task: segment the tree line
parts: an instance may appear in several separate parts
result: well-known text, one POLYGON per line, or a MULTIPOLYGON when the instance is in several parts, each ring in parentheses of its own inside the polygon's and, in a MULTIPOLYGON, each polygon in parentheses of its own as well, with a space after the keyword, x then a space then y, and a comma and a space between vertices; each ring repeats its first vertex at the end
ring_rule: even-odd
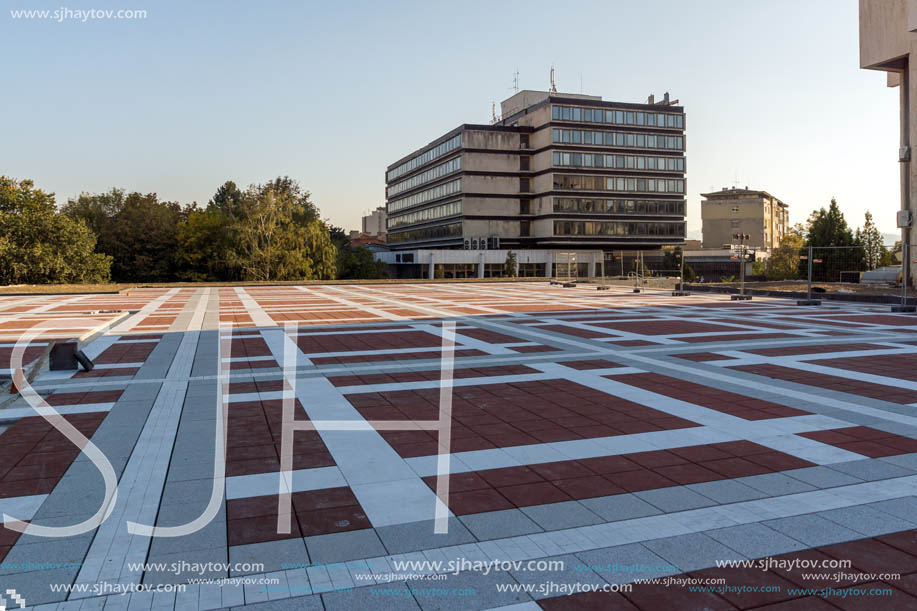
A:
POLYGON ((808 275, 808 258, 809 246, 813 247, 813 281, 839 281, 841 272, 866 271, 893 264, 893 252, 885 246, 883 238, 875 224, 871 212, 866 211, 863 228, 851 229, 837 203, 833 197, 827 209, 823 207, 811 213, 805 224, 797 224, 787 232, 781 240, 779 248, 771 252, 767 260, 756 266, 756 273, 762 273, 770 280, 805 279, 808 275))
POLYGON ((345 231, 322 219, 308 192, 287 176, 242 189, 230 180, 219 187, 205 207, 160 200, 156 193, 143 194, 115 188, 101 194, 84 193, 57 208, 54 194, 36 188, 33 182, 0 176, 0 284, 207 281, 266 281, 386 278, 386 265, 374 260, 368 249, 351 247, 345 231))

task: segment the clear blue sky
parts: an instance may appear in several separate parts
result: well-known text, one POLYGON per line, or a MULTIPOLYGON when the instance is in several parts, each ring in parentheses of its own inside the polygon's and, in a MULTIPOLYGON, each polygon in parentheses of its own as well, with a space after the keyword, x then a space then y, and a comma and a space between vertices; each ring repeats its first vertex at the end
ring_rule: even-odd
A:
POLYGON ((793 223, 836 196, 852 225, 860 225, 865 209, 871 209, 881 230, 893 233, 899 201, 897 154, 898 90, 885 88, 885 74, 858 69, 857 6, 856 0, 744 0, 548 2, 270 2, 74 1, 10 0, 0 14, 0 56, 4 57, 0 174, 32 179, 58 196, 59 204, 82 191, 99 192, 114 187, 157 193, 164 199, 204 203, 227 178, 243 186, 287 173, 311 191, 324 216, 348 229, 358 227, 361 214, 384 201, 384 166, 462 123, 489 121, 492 103, 511 95, 512 74, 518 67, 522 89, 546 89, 550 64, 556 65, 558 90, 601 95, 607 100, 640 102, 667 89, 686 108, 689 230, 699 230, 699 193, 733 184, 766 190, 789 203, 793 223), (143 9, 147 19, 40 20, 11 18, 10 9, 61 9, 143 9))

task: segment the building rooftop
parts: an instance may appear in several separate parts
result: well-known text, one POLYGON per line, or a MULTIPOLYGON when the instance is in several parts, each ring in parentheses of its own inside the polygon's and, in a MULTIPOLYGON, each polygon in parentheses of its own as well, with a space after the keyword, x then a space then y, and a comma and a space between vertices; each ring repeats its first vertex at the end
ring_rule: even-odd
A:
POLYGON ((743 188, 733 187, 724 187, 719 191, 715 191, 707 193, 702 193, 701 196, 708 199, 726 199, 738 197, 753 197, 770 198, 776 200, 779 206, 787 207, 787 204, 766 191, 750 189, 747 186, 743 188))

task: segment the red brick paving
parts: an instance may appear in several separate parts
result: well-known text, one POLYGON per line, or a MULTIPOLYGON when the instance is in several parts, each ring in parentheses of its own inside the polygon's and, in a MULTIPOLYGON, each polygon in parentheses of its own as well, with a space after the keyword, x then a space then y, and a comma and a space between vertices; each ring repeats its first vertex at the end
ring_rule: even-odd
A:
MULTIPOLYGON (((747 353, 764 356, 788 356, 818 354, 837 352, 859 351, 868 350, 887 349, 888 347, 874 344, 862 343, 851 343, 837 344, 806 345, 778 347, 752 350, 747 350, 747 353)), ((862 357, 871 359, 877 357, 862 357)), ((820 364, 825 361, 819 361, 820 364)))
POLYGON ((492 344, 520 343, 526 340, 506 334, 484 329, 477 328, 475 329, 458 329, 455 333, 492 344))
POLYGON ((917 452, 917 440, 864 426, 798 433, 800 436, 864 455, 870 458, 877 458, 908 453, 917 452))
MULTIPOLYGON (((20 419, 0 435, 0 498, 5 498, 49 493, 81 451, 40 415, 20 419)), ((97 412, 62 416, 87 438, 91 437, 108 413, 97 412)))
POLYGON ((356 498, 348 487, 342 487, 295 493, 292 496, 291 533, 277 533, 278 497, 274 495, 231 500, 227 501, 227 528, 229 545, 239 545, 306 536, 311 536, 371 528, 371 524, 356 498))
POLYGON ((710 352, 697 352, 699 353, 676 354, 675 357, 694 362, 704 362, 724 360, 733 360, 735 357, 725 356, 710 352))
POLYGON ((584 360, 559 362, 559 364, 578 370, 589 370, 624 367, 624 365, 604 359, 594 359, 592 360, 584 360))
MULTIPOLYGON (((233 402, 228 404, 228 430, 226 474, 230 476, 280 471, 280 455, 282 439, 282 400, 233 402)), ((293 469, 304 469, 333 466, 335 462, 316 431, 295 431, 293 445, 293 469)), ((304 409, 297 399, 294 412, 296 420, 307 420, 304 409)))
POLYGON ((589 610, 630 610, 653 611, 677 609, 718 610, 750 609, 775 611, 890 610, 900 611, 917 609, 917 530, 896 533, 775 556, 773 560, 786 563, 801 560, 821 562, 825 561, 848 560, 853 564, 850 568, 836 569, 774 567, 766 571, 758 568, 710 568, 681 575, 699 580, 722 579, 734 590, 746 585, 746 591, 692 592, 689 587, 659 584, 635 583, 630 592, 618 593, 590 592, 539 600, 536 604, 548 611, 589 610), (850 578, 861 573, 890 576, 884 581, 859 581, 850 578), (841 580, 804 578, 803 575, 843 573, 841 580), (871 589, 889 590, 890 594, 866 594, 871 589), (817 595, 803 594, 800 589, 817 590, 817 595), (900 579, 891 578, 893 574, 901 575, 900 579))
POLYGON ((901 404, 908 404, 917 402, 917 391, 913 391, 830 375, 816 373, 770 364, 759 364, 738 366, 734 367, 735 370, 810 386, 868 397, 901 404))
POLYGON ((678 341, 684 342, 692 344, 699 343, 728 342, 747 341, 752 341, 768 339, 798 339, 800 336, 783 333, 748 333, 746 334, 732 334, 713 336, 679 337, 678 341))
POLYGON ((759 420, 806 415, 810 413, 801 410, 691 382, 655 373, 636 373, 623 375, 605 376, 610 379, 701 406, 748 420, 759 420))
MULTIPOLYGON (((346 364, 383 361, 387 362, 411 360, 441 359, 442 355, 441 349, 434 351, 430 351, 365 355, 355 355, 332 357, 314 357, 310 359, 315 365, 323 365, 346 364)), ((454 354, 455 358, 468 357, 487 356, 487 353, 477 349, 466 349, 456 348, 454 354)))
MULTIPOLYGON (((441 379, 442 372, 438 370, 401 372, 342 376, 331 376, 327 378, 335 387, 358 385, 366 385, 428 381, 437 381, 441 379)), ((537 370, 524 365, 507 365, 500 366, 454 369, 453 374, 453 379, 533 374, 542 373, 537 370)))
MULTIPOLYGON (((149 341, 150 342, 128 343, 117 342, 105 349, 93 362, 97 364, 140 363, 144 363, 149 356, 158 344, 157 342, 149 341)), ((129 339, 136 339, 136 337, 132 337, 129 339)))
POLYGON ((879 355, 818 360, 817 364, 823 366, 844 369, 876 375, 913 381, 917 381, 917 354, 879 355))
POLYGON ((301 336, 297 338, 297 344, 304 353, 309 354, 328 352, 360 351, 394 349, 438 347, 442 345, 442 338, 423 331, 396 331, 394 332, 369 334, 355 333, 301 336))
MULTIPOLYGON (((603 457, 470 472, 450 475, 449 507, 455 514, 461 515, 589 498, 770 473, 813 466, 810 462, 749 442, 738 442, 692 446, 669 450, 652 451, 603 457)), ((423 478, 430 488, 436 490, 436 476, 423 478)))
MULTIPOLYGON (((696 423, 565 380, 542 381, 455 387, 453 398, 452 452, 458 452, 541 443, 694 427, 696 423)), ((429 389, 352 394, 344 395, 367 420, 435 420, 439 418, 439 388, 429 389)), ((438 453, 436 431, 379 431, 382 435, 402 457, 426 456, 438 453)))

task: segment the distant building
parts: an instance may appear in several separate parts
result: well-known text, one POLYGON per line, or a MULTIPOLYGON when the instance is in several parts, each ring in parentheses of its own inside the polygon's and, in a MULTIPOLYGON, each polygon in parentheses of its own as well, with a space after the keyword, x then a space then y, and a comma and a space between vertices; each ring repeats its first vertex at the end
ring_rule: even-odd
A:
POLYGON ((387 231, 386 225, 387 219, 386 207, 380 206, 368 215, 362 217, 362 234, 384 237, 387 231))
POLYGON ((778 247, 788 228, 788 205, 765 191, 723 187, 721 191, 702 194, 701 211, 703 231, 702 247, 707 248, 719 249, 738 242, 732 236, 737 233, 747 234, 751 237, 744 243, 752 248, 768 250, 778 247))
MULTIPOLYGON (((917 214, 914 201, 917 196, 917 174, 912 160, 914 155, 911 143, 917 141, 917 80, 911 75, 910 56, 917 53, 917 3, 913 0, 859 0, 860 68, 886 71, 888 87, 899 87, 901 113, 899 161, 900 161, 901 203, 902 217, 910 217, 909 228, 905 218, 899 219, 898 226, 902 228, 902 242, 909 245, 911 254, 909 278, 912 285, 917 271, 917 255, 914 251, 914 245, 917 241, 917 214)), ((891 220, 891 211, 882 219, 877 219, 880 225, 891 220)))
MULTIPOLYGON (((468 266, 469 272, 455 268, 455 273, 473 273, 487 277, 491 264, 496 274, 500 255, 480 256, 476 251, 507 250, 529 251, 529 262, 540 275, 551 270, 555 251, 576 251, 585 270, 594 259, 593 251, 653 249, 683 242, 685 234, 685 117, 683 108, 666 96, 657 103, 652 98, 643 104, 609 102, 597 96, 529 90, 519 92, 501 103, 501 114, 491 125, 463 124, 390 165, 386 170, 388 227, 387 240, 392 249, 416 251, 391 261, 399 274, 427 274, 431 255, 435 265, 468 266), (432 255, 432 250, 458 250, 467 254, 432 255), (405 257, 414 269, 405 268, 405 257)), ((453 268, 435 267, 434 274, 447 273, 453 268)))

